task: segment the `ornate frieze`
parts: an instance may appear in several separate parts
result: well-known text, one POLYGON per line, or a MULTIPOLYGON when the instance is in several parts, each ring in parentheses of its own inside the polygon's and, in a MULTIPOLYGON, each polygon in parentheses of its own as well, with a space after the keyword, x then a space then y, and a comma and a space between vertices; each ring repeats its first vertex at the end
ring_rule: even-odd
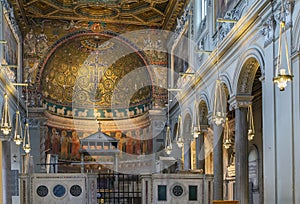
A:
MULTIPOLYGON (((234 20, 238 21, 241 17, 244 12, 246 7, 249 5, 248 0, 244 1, 240 1, 240 2, 236 7, 231 10, 230 10, 225 14, 224 19, 229 20, 234 20)), ((217 41, 221 41, 227 35, 234 25, 234 23, 228 22, 222 22, 220 28, 218 36, 216 40, 215 39, 215 44, 217 44, 217 41)))
POLYGON ((274 18, 274 15, 272 15, 266 19, 264 23, 263 21, 262 28, 261 27, 260 32, 265 38, 264 46, 265 44, 265 46, 272 42, 274 34, 275 26, 276 26, 276 22, 274 18))

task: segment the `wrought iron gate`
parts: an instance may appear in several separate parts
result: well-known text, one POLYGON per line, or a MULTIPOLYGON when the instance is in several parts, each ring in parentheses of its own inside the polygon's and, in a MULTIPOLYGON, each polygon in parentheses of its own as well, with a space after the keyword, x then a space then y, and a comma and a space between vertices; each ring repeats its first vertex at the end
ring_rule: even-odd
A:
POLYGON ((105 204, 141 204, 141 183, 139 175, 132 175, 116 173, 112 173, 104 174, 102 173, 98 175, 97 183, 98 191, 97 195, 98 203, 105 204))

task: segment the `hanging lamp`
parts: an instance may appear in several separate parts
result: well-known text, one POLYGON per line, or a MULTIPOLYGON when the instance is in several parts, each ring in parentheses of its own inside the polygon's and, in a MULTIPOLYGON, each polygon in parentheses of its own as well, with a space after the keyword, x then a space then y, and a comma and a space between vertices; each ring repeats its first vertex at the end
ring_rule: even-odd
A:
POLYGON ((288 43, 287 39, 286 30, 285 18, 284 5, 284 0, 282 0, 280 19, 281 20, 280 25, 278 43, 278 49, 277 62, 276 66, 275 75, 273 79, 273 81, 278 87, 280 91, 284 91, 287 85, 287 81, 292 81, 293 77, 291 70, 291 63, 289 55, 288 43), (283 56, 282 49, 282 43, 284 43, 284 48, 286 63, 287 68, 284 68, 284 66, 282 62, 282 54, 283 56))
POLYGON ((15 126, 14 137, 13 139, 16 144, 16 145, 20 145, 22 142, 23 137, 22 136, 22 130, 21 119, 19 110, 16 111, 15 126))
POLYGON ((253 140, 253 139, 255 135, 254 125, 253 114, 252 109, 252 105, 249 105, 248 108, 248 112, 247 116, 248 122, 248 139, 249 141, 253 140))
POLYGON ((171 127, 167 126, 166 133, 166 139, 165 146, 165 150, 168 155, 170 155, 172 151, 172 146, 171 135, 170 128, 171 127))
POLYGON ((26 116, 27 116, 25 125, 24 134, 23 145, 23 149, 27 155, 28 154, 29 154, 31 150, 30 139, 30 133, 28 119, 29 121, 28 112, 28 89, 26 86, 26 116))
POLYGON ((232 143, 230 136, 230 131, 228 123, 228 118, 226 118, 224 130, 224 140, 223 145, 225 149, 229 149, 231 147, 232 143))
POLYGON ((178 119, 178 123, 176 133, 176 142, 179 148, 182 148, 184 144, 184 142, 181 132, 181 117, 179 114, 178 119))
POLYGON ((201 129, 200 122, 199 113, 197 109, 196 102, 195 103, 195 117, 194 121, 195 119, 195 124, 193 130, 193 135, 194 139, 198 138, 199 136, 200 133, 201 135, 201 129))
POLYGON ((4 101, 2 109, 2 116, 0 128, 4 135, 8 135, 10 132, 12 128, 10 118, 10 116, 8 102, 8 96, 5 92, 4 97, 4 101))
POLYGON ((31 150, 30 141, 29 125, 28 122, 26 122, 24 132, 23 146, 23 150, 24 150, 26 154, 29 154, 31 150))
POLYGON ((226 119, 226 100, 223 88, 220 80, 218 79, 217 78, 216 82, 214 100, 213 106, 212 121, 218 126, 225 123, 226 119))

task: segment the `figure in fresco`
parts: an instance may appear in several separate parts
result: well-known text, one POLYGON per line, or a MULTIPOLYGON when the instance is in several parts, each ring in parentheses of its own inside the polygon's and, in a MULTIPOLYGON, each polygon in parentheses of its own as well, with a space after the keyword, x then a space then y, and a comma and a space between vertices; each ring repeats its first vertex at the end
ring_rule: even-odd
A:
POLYGON ((31 30, 26 34, 24 41, 24 53, 28 55, 35 55, 36 53, 36 39, 35 35, 33 31, 33 29, 29 29, 31 30))
POLYGON ((67 133, 64 129, 64 131, 62 131, 61 144, 61 158, 63 159, 67 159, 69 154, 69 144, 70 140, 68 136, 67 137, 67 133))
POLYGON ((47 127, 46 132, 45 147, 46 151, 47 150, 52 148, 51 143, 51 136, 47 127))
POLYGON ((71 142, 72 142, 71 157, 73 159, 79 159, 80 155, 79 153, 80 147, 80 142, 76 131, 74 131, 73 133, 72 131, 72 135, 71 142))
POLYGON ((33 81, 35 78, 35 73, 38 67, 39 61, 37 60, 36 59, 32 67, 29 64, 28 60, 26 60, 26 63, 24 76, 25 82, 34 83, 34 81, 33 81))
POLYGON ((41 35, 40 33, 37 37, 37 44, 36 46, 37 52, 39 56, 43 56, 46 51, 47 51, 48 47, 48 39, 45 33, 42 30, 41 35))
POLYGON ((52 146, 52 154, 59 154, 60 144, 60 138, 59 134, 54 127, 52 130, 52 136, 51 140, 52 146))

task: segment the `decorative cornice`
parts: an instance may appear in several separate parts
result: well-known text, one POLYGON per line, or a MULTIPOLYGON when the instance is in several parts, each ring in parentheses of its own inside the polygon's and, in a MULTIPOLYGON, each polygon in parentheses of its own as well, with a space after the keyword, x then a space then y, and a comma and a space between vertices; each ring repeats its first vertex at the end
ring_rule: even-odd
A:
MULTIPOLYGON (((91 132, 96 132, 98 128, 98 124, 97 124, 96 120, 90 120, 66 118, 50 114, 49 112, 45 111, 45 115, 48 119, 46 123, 47 127, 48 126, 64 129, 80 131, 91 132)), ((148 114, 144 114, 144 115, 135 118, 120 120, 112 120, 106 121, 108 120, 101 121, 102 125, 102 129, 104 132, 107 131, 125 131, 138 129, 148 127, 150 124, 149 116, 148 114)))

